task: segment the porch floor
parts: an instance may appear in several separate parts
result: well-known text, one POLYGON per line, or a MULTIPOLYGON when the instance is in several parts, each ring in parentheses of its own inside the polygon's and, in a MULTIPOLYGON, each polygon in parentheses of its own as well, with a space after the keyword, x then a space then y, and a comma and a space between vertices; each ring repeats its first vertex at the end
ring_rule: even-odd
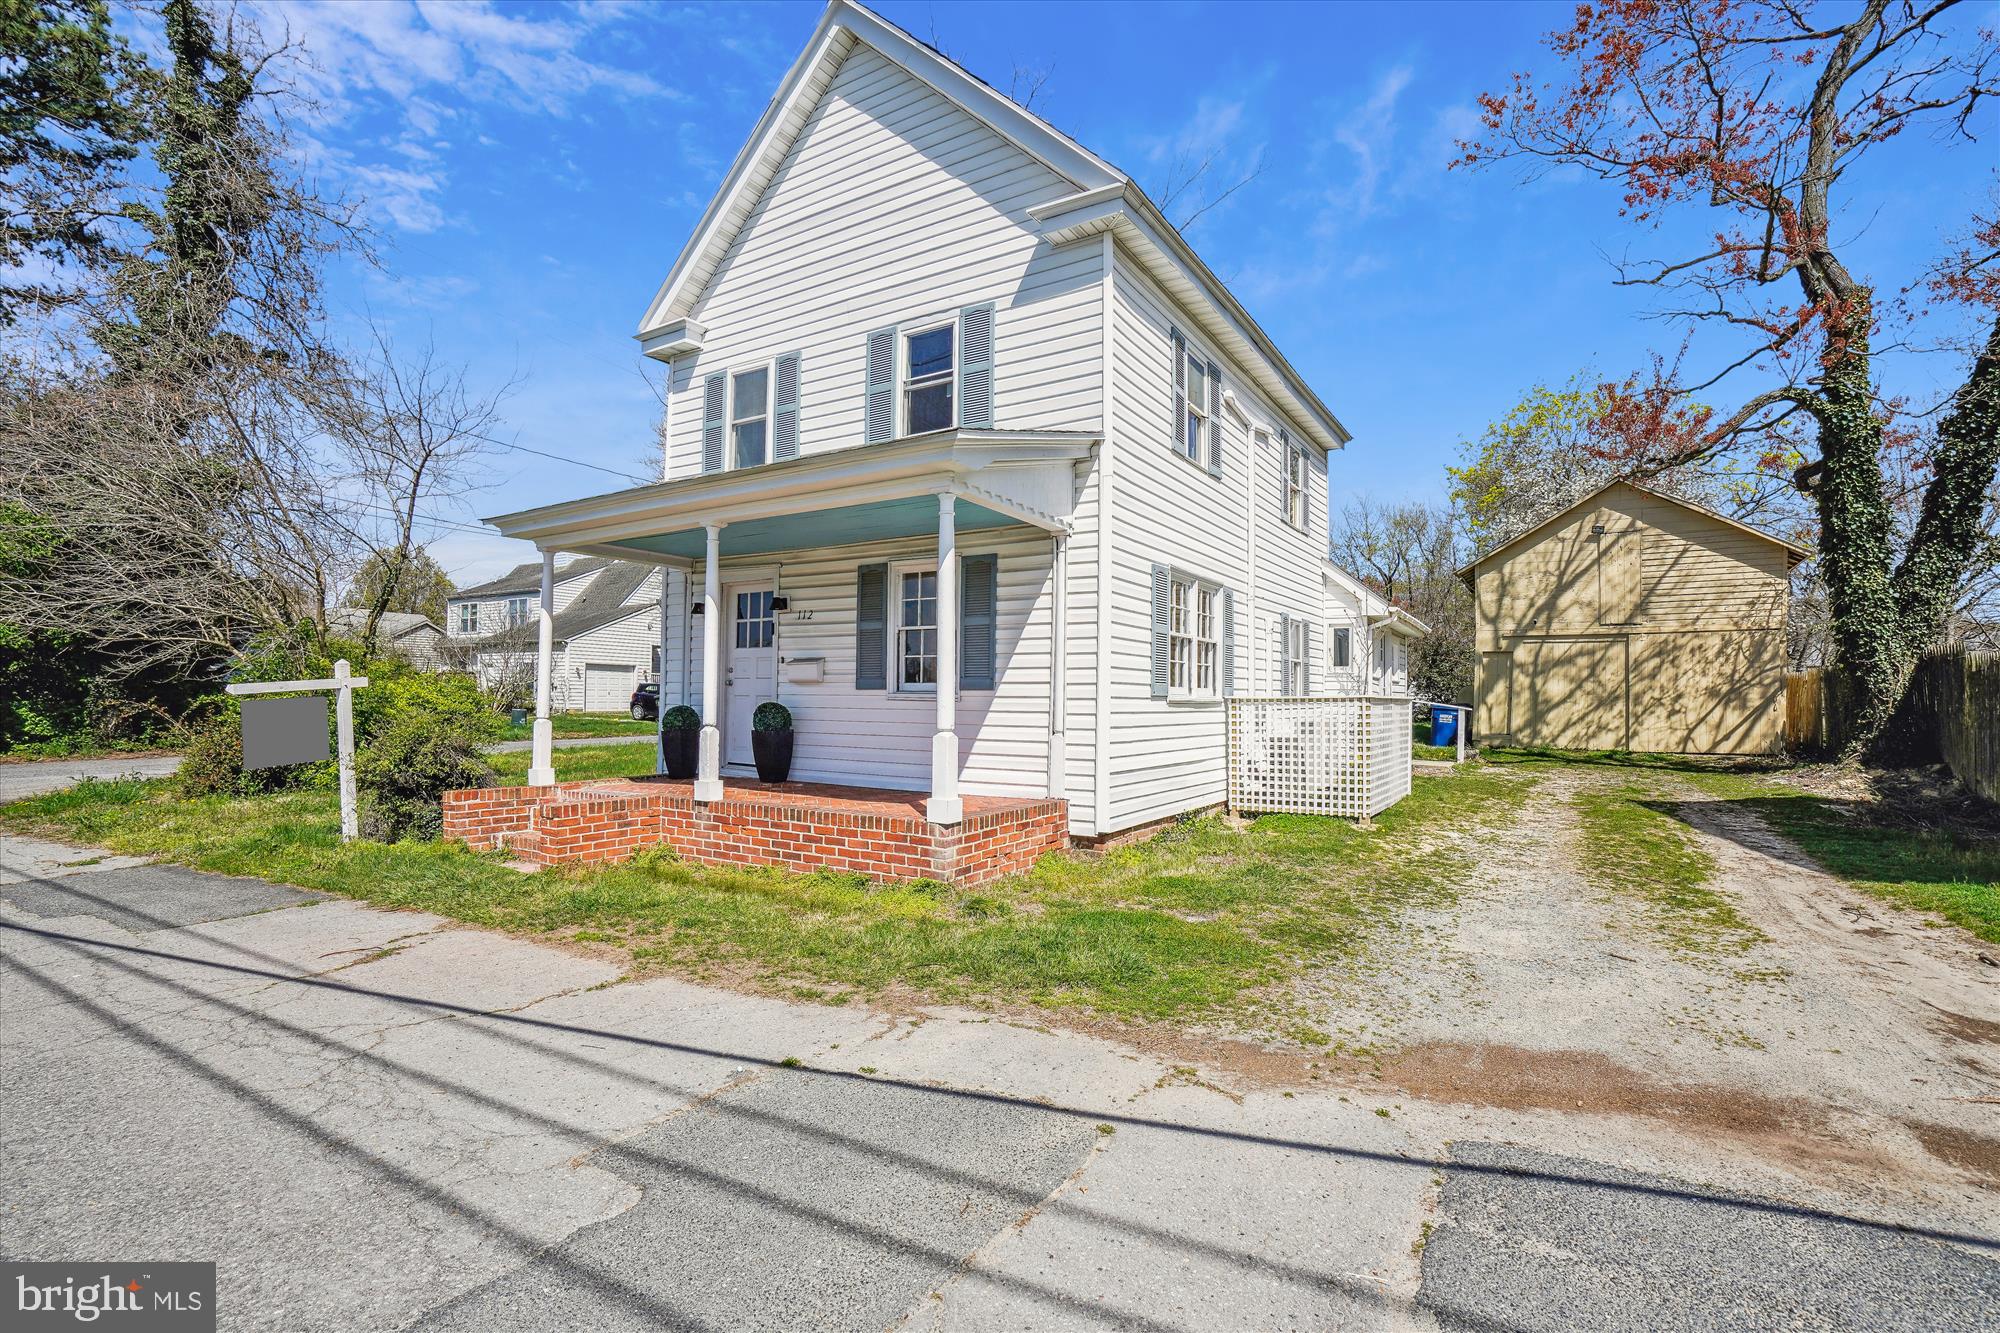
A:
POLYGON ((555 785, 448 791, 443 802, 445 837, 463 840, 476 850, 510 849, 522 860, 541 865, 617 861, 664 844, 684 858, 707 864, 777 866, 794 870, 834 869, 884 880, 927 878, 975 885, 1029 868, 1041 855, 1069 845, 1067 802, 1047 799, 965 795, 962 822, 947 827, 930 824, 923 810, 928 793, 803 782, 770 783, 727 778, 720 802, 695 802, 692 781, 647 775, 555 785))

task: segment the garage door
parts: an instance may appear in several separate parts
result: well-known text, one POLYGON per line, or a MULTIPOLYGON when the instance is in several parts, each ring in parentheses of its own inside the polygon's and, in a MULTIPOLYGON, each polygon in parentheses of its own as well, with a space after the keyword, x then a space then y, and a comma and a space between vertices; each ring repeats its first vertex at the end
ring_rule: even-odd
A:
POLYGON ((628 665, 586 664, 584 670, 585 692, 585 710, 597 712, 625 711, 629 707, 631 695, 636 685, 636 667, 628 665))
POLYGON ((1511 699, 1516 744, 1583 750, 1630 748, 1630 727, 1627 708, 1628 652, 1625 636, 1566 640, 1524 640, 1514 649, 1511 699))

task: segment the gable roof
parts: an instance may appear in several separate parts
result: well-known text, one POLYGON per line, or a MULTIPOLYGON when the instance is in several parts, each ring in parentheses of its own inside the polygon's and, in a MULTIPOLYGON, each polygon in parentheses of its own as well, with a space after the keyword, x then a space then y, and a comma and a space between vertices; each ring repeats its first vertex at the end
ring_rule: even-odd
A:
MULTIPOLYGON (((393 640, 426 628, 434 633, 442 633, 428 618, 420 614, 384 611, 378 619, 378 634, 393 640)), ((359 633, 366 625, 366 612, 363 608, 343 607, 327 612, 327 622, 330 628, 338 628, 345 632, 359 633)))
MULTIPOLYGON (((646 564, 591 557, 591 565, 604 571, 569 605, 553 617, 553 640, 561 644, 652 608, 648 602, 628 604, 627 600, 644 582, 653 569, 646 564)), ((498 630, 476 641, 478 647, 519 648, 532 645, 537 631, 532 621, 524 625, 498 630)), ((539 581, 539 561, 535 566, 539 581)))
MULTIPOLYGON (((518 593, 538 593, 541 585, 542 561, 538 559, 518 566, 492 580, 454 592, 448 600, 453 601, 518 593)), ((571 561, 555 570, 557 583, 599 570, 615 562, 605 557, 583 557, 571 561)))
POLYGON ((1622 486, 1654 499, 1669 503, 1719 522, 1733 529, 1777 546, 1787 551, 1787 568, 1811 557, 1812 552, 1795 544, 1697 503, 1626 479, 1614 479, 1463 565, 1456 571, 1459 577, 1469 583, 1480 566, 1536 536, 1578 511, 1592 504, 1610 490, 1622 486))
POLYGON ((866 45, 1047 167, 1074 190, 1028 210, 1053 246, 1104 233, 1116 235, 1172 296, 1195 314, 1213 340, 1249 370, 1265 393, 1292 413, 1307 436, 1324 449, 1342 448, 1352 437, 1133 178, 927 44, 852 0, 830 0, 805 48, 786 74, 643 316, 636 336, 648 354, 667 360, 699 346, 702 331, 689 316, 843 62, 856 45, 866 45))

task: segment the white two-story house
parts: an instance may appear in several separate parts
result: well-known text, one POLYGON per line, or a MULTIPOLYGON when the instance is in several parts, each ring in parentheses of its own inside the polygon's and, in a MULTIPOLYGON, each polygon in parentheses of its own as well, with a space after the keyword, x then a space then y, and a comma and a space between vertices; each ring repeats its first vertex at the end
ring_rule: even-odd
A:
MULTIPOLYGON (((932 822, 955 823, 969 794, 1062 798, 1075 837, 1100 840, 1225 800, 1228 697, 1311 694, 1326 690, 1328 456, 1350 438, 1339 420, 1130 177, 921 42, 849 0, 833 0, 648 307, 637 334, 643 353, 669 367, 666 481, 493 518, 501 532, 536 544, 559 593, 559 551, 659 565, 663 701, 695 705, 704 723, 696 801, 714 801, 751 764, 750 715, 763 699, 783 701, 796 719, 794 779, 926 791, 932 822)), ((554 780, 544 747, 529 780, 554 780)))
MULTIPOLYGON (((658 679, 661 567, 594 557, 570 560, 555 567, 551 588, 553 627, 549 673, 551 707, 557 711, 625 711, 638 684, 658 679)), ((448 599, 443 657, 465 667, 489 690, 511 677, 531 679, 537 663, 537 613, 543 576, 541 561, 520 565, 495 579, 463 589, 448 599)))

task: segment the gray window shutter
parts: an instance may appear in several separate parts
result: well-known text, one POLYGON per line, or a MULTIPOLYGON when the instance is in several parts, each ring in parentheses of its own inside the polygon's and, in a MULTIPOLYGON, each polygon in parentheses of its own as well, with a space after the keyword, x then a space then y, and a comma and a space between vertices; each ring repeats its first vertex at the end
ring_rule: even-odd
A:
POLYGON ((894 436, 895 400, 896 329, 890 328, 868 334, 866 357, 866 385, 865 442, 874 443, 888 440, 894 436))
POLYGON ((1221 477, 1223 469, 1223 427, 1219 367, 1211 361, 1207 366, 1209 394, 1209 415, 1206 465, 1210 476, 1221 477))
POLYGON ((960 686, 969 689, 993 689, 996 682, 997 558, 994 553, 964 557, 961 562, 960 635, 961 665, 960 686))
POLYGON ((1170 574, 1167 566, 1155 563, 1151 568, 1152 595, 1151 696, 1155 698, 1167 698, 1169 690, 1169 658, 1170 574))
POLYGON ((855 689, 887 690, 887 564, 861 565, 857 571, 855 689))
POLYGON ((1232 590, 1226 587, 1219 590, 1219 609, 1221 642, 1219 646, 1220 662, 1221 690, 1224 697, 1233 697, 1235 693, 1235 661, 1234 650, 1235 628, 1232 590))
POLYGON ((719 372, 707 376, 704 381, 702 444, 702 472, 707 473, 720 472, 724 466, 724 447, 727 374, 719 372))
POLYGON ((991 428, 993 424, 993 329, 995 306, 989 303, 962 309, 960 315, 959 338, 959 425, 968 428, 991 428))
POLYGON ((1170 443, 1177 452, 1183 449, 1187 415, 1186 398, 1186 365, 1184 337, 1176 327, 1169 330, 1173 363, 1172 378, 1172 424, 1169 434, 1170 443))
POLYGON ((773 386, 772 461, 797 458, 799 450, 799 412, 801 353, 793 352, 777 357, 773 386))
POLYGON ((1280 676, 1278 694, 1288 696, 1293 694, 1290 652, 1290 629, 1291 619, 1288 613, 1281 613, 1278 624, 1278 661, 1280 676))

